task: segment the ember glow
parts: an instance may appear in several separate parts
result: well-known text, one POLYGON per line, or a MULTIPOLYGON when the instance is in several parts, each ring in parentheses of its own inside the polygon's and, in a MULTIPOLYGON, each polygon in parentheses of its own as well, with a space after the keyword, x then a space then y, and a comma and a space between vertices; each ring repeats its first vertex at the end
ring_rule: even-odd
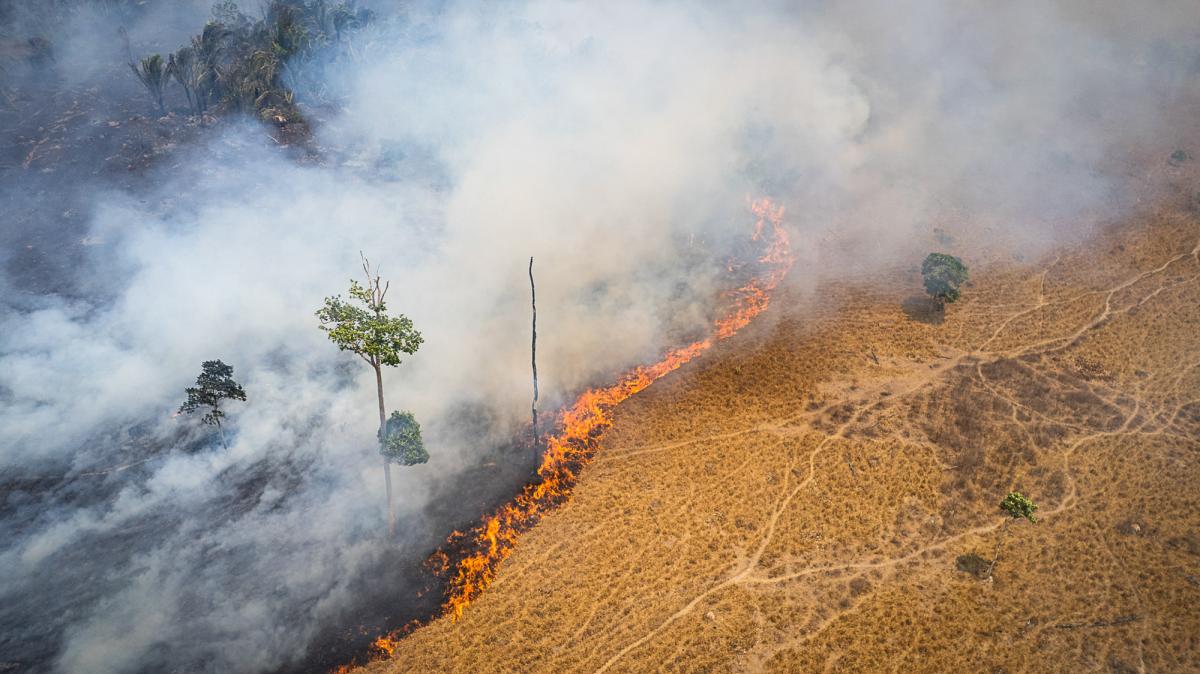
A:
MULTIPOLYGON (((733 307, 715 323, 711 337, 669 351, 660 362, 635 368, 611 386, 586 391, 569 407, 560 412, 557 433, 546 439, 546 448, 538 472, 539 482, 527 485, 517 497, 468 532, 453 532, 444 547, 431 557, 426 567, 448 578, 444 611, 456 622, 470 603, 494 581, 500 563, 512 553, 521 534, 536 525, 541 518, 568 499, 582 469, 598 451, 601 434, 611 423, 614 407, 706 351, 717 342, 730 337, 769 307, 771 293, 787 274, 794 261, 787 232, 781 225, 785 209, 764 198, 749 203, 756 220, 752 240, 763 243, 764 253, 752 263, 755 274, 749 282, 729 294, 733 307)), ((372 651, 378 656, 390 656, 403 636, 413 629, 411 625, 375 640, 372 651)), ((748 265, 734 265, 729 268, 734 272, 748 265)))

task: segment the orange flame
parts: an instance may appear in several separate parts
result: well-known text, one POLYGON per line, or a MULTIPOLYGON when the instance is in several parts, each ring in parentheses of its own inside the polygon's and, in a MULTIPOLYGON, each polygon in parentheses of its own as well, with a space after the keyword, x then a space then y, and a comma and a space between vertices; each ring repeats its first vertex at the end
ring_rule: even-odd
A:
MULTIPOLYGON (((558 433, 549 437, 538 473, 541 481, 526 486, 515 498, 468 532, 455 532, 448 538, 446 547, 471 549, 472 553, 454 563, 444 549, 436 551, 426 565, 442 574, 450 574, 443 608, 456 622, 472 601, 495 580, 498 565, 512 553, 520 534, 531 528, 550 511, 568 499, 582 469, 596 453, 603 430, 611 425, 611 412, 618 404, 695 358, 719 341, 730 337, 768 308, 771 293, 785 277, 794 261, 787 232, 782 226, 784 208, 765 198, 750 202, 750 208, 757 219, 751 240, 760 241, 765 233, 769 236, 764 254, 757 260, 765 271, 731 294, 733 306, 727 315, 716 321, 711 337, 669 351, 657 364, 636 367, 611 386, 586 391, 568 408, 561 412, 558 433)), ((378 658, 392 655, 400 638, 413 629, 411 625, 376 639, 371 648, 378 658)))
POLYGON ((766 267, 765 273, 733 292, 734 307, 728 315, 715 323, 713 336, 670 351, 656 364, 635 368, 610 387, 589 390, 582 394, 573 405, 562 412, 560 420, 561 431, 547 439, 547 446, 538 472, 541 481, 526 486, 514 500, 487 518, 470 532, 451 537, 450 544, 461 542, 459 537, 472 537, 477 544, 475 553, 458 561, 448 582, 447 597, 444 607, 455 622, 474 598, 494 581, 498 566, 513 550, 520 534, 533 526, 548 512, 567 499, 577 479, 579 470, 596 454, 600 432, 611 424, 611 410, 620 403, 709 349, 715 342, 730 337, 768 307, 771 293, 783 279, 794 262, 787 232, 782 228, 783 209, 766 198, 750 203, 751 210, 757 217, 753 237, 757 242, 762 236, 766 225, 770 225, 770 240, 759 262, 766 267))
MULTIPOLYGON (((377 638, 372 642, 369 651, 371 660, 378 660, 392 657, 399 646, 399 641, 421 625, 420 621, 412 620, 400 628, 377 638)), ((341 668, 330 674, 340 674, 341 668)))

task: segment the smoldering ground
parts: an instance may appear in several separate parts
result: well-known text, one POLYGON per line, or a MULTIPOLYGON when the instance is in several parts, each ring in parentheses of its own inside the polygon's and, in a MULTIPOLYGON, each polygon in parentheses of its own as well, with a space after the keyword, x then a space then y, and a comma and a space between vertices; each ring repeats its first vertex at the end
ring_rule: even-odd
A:
MULTIPOLYGON (((745 200, 765 194, 785 204, 798 255, 797 283, 868 271, 922 253, 932 222, 970 211, 997 244, 1028 254, 1083 237, 1098 213, 1113 218, 1130 201, 1115 156, 1142 142, 1171 145, 1170 103, 1194 99, 1198 60, 1195 7, 1183 2, 1135 10, 1118 3, 956 3, 917 1, 745 6, 661 4, 416 4, 397 14, 378 6, 379 21, 358 38, 358 55, 329 70, 345 100, 315 127, 319 161, 299 165, 252 122, 222 124, 136 185, 74 181, 5 167, 6 194, 39 181, 35 207, 73 199, 87 204, 86 245, 71 256, 69 294, 28 282, 37 265, 8 266, 0 354, 0 468, 5 496, 0 578, 3 659, 25 668, 70 671, 259 671, 314 661, 309 647, 331 633, 355 632, 355 610, 382 596, 409 602, 421 581, 395 569, 394 558, 417 559, 465 516, 461 506, 503 491, 516 477, 510 454, 486 454, 523 431, 529 397, 526 259, 538 259, 541 386, 548 406, 702 331, 719 300, 725 258, 738 255, 753 222, 745 200), (374 395, 368 371, 316 331, 313 310, 357 276, 360 249, 383 267, 391 309, 408 314, 426 336, 420 352, 386 375, 388 407, 412 409, 425 426, 430 464, 397 471, 403 524, 397 541, 384 541, 383 488, 374 441, 374 395), (230 449, 174 412, 203 359, 219 357, 234 366, 250 400, 230 406, 230 449)), ((113 78, 124 62, 80 77, 113 78)), ((25 229, 4 232, 4 242, 25 241, 25 229)))

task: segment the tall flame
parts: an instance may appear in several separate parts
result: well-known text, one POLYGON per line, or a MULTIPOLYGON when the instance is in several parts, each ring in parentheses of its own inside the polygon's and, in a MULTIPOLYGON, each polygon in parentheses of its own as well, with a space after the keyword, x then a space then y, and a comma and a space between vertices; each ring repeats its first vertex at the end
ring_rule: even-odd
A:
MULTIPOLYGON (((426 566, 449 575, 443 609, 456 622, 470 603, 494 581, 500 563, 511 554, 521 533, 530 529, 550 511, 568 499, 582 469, 598 451, 600 435, 612 422, 612 411, 618 404, 700 355, 719 341, 730 337, 769 307, 770 295, 789 271, 794 261, 787 232, 782 226, 784 209, 765 198, 749 203, 756 218, 753 241, 767 237, 764 254, 757 260, 763 270, 747 284, 732 292, 733 306, 727 315, 715 322, 712 336, 669 351, 661 361, 633 369, 609 387, 588 390, 560 414, 558 434, 550 436, 538 472, 539 482, 527 485, 515 498, 468 532, 453 532, 444 547, 432 556, 426 566), (452 564, 445 549, 468 552, 452 564)), ((372 650, 380 656, 390 655, 411 625, 375 640, 372 650)))

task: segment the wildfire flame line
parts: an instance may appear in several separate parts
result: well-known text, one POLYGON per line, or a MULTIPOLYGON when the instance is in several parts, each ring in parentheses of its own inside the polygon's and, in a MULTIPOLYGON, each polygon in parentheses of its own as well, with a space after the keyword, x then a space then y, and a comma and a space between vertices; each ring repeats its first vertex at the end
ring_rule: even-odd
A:
MULTIPOLYGON (((582 469, 597 452, 602 431, 612 424, 611 413, 618 404, 695 358, 718 342, 731 336, 768 308, 771 293, 788 273, 794 261, 787 232, 782 226, 783 208, 764 198, 750 202, 750 209, 757 218, 752 238, 756 242, 768 236, 765 251, 758 261, 765 270, 733 293, 733 307, 727 315, 716 321, 711 337, 669 351, 660 362, 633 369, 611 386, 586 391, 572 405, 561 412, 558 433, 549 437, 538 473, 541 481, 526 486, 514 499, 467 532, 453 532, 443 549, 435 552, 427 564, 442 576, 450 573, 443 610, 456 622, 471 602, 495 580, 498 567, 512 552, 520 535, 534 526, 546 514, 568 499, 582 469), (452 565, 445 548, 475 550, 452 565)), ((403 629, 378 638, 372 646, 378 655, 392 655, 399 639, 411 629, 403 629)))

